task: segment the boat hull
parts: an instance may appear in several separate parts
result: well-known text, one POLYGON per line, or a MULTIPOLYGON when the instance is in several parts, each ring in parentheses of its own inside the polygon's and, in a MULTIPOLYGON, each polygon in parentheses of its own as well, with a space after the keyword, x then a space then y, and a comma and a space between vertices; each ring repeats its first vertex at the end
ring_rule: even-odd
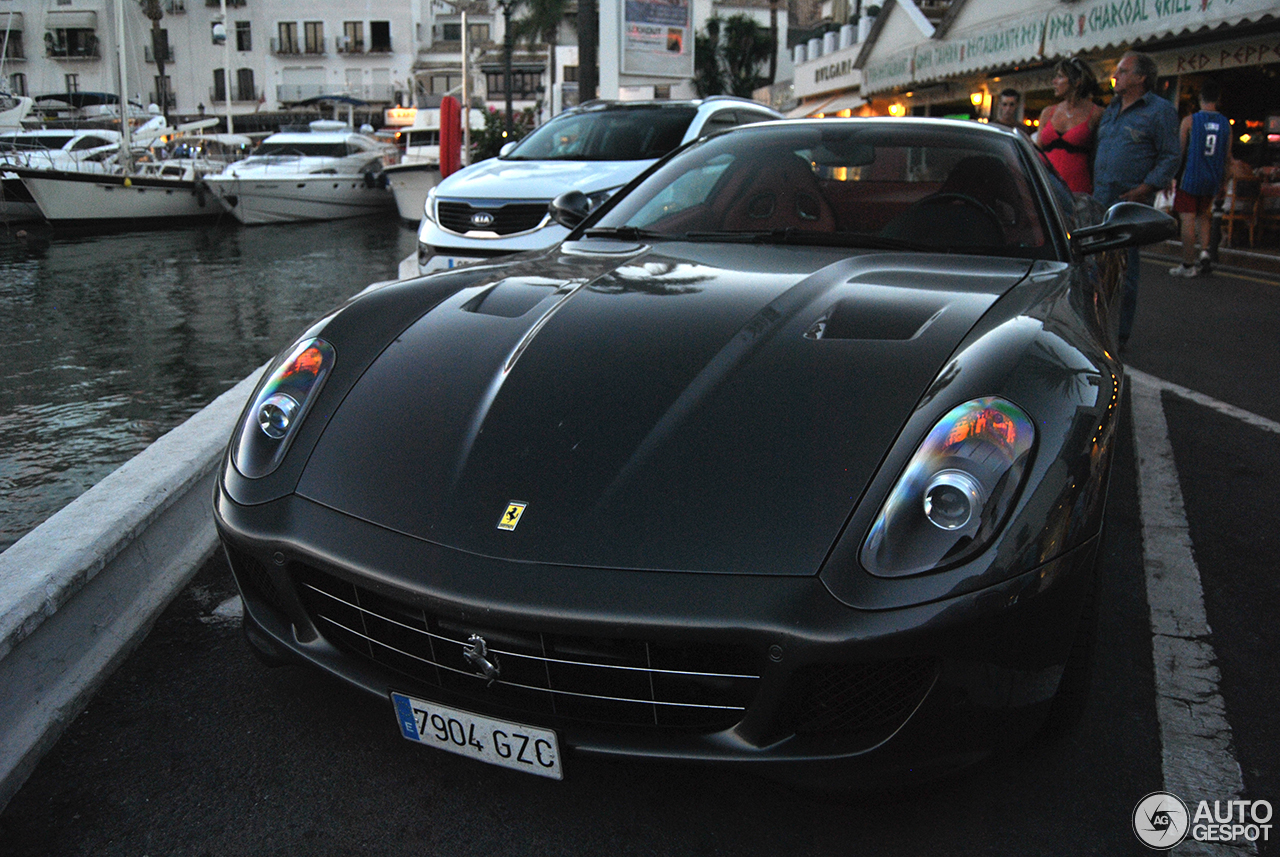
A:
POLYGON ((244 225, 339 219, 382 213, 390 210, 395 204, 394 195, 378 181, 371 188, 363 175, 331 176, 316 177, 260 179, 216 176, 206 177, 206 183, 223 207, 244 225))
POLYGON ((401 219, 417 224, 423 216, 427 193, 441 181, 439 165, 435 163, 403 163, 384 168, 384 172, 394 196, 398 213, 401 219))
POLYGON ((38 206, 19 178, 14 174, 6 172, 0 180, 0 220, 6 223, 11 222, 42 219, 42 214, 38 206))
POLYGON ((158 222, 218 217, 222 210, 197 181, 152 177, 130 177, 102 174, 84 174, 64 171, 15 169, 46 220, 54 224, 81 225, 120 222, 158 222))

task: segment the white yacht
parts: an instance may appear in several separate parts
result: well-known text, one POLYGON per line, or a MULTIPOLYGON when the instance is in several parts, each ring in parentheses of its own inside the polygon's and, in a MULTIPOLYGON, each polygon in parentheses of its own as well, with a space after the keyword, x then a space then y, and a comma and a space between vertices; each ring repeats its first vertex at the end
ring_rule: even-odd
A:
POLYGON ((22 126, 20 122, 32 112, 34 105, 34 100, 28 97, 16 95, 6 90, 0 90, 0 131, 20 130, 22 126))
MULTIPOLYGON (((400 148, 404 151, 400 163, 386 167, 384 171, 396 202, 397 211, 402 219, 417 224, 423 215, 427 193, 440 182, 440 108, 418 108, 412 125, 401 131, 400 148)), ((484 128, 484 111, 472 109, 469 116, 472 131, 484 128)))
POLYGON ((336 120, 311 121, 308 131, 286 131, 268 136, 250 157, 229 166, 219 174, 205 176, 204 182, 225 209, 246 225, 297 221, 338 219, 387 211, 395 204, 382 170, 398 159, 398 149, 352 130, 350 126, 336 120))

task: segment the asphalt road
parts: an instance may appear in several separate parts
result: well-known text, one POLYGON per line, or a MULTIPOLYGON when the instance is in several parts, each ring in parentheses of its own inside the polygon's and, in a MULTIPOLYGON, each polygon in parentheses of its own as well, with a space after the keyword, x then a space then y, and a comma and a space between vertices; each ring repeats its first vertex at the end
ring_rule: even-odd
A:
MULTIPOLYGON (((1151 549, 1170 536, 1152 525, 1138 486, 1152 466, 1134 451, 1153 435, 1133 408, 1125 421, 1110 496, 1093 692, 1079 726, 920 791, 837 799, 703 768, 567 759, 567 780, 555 783, 418 747, 400 739, 390 706, 302 668, 267 669, 252 657, 240 637, 232 581, 221 557, 209 563, 162 617, 143 646, 119 669, 0 816, 0 855, 585 855, 1149 855, 1130 826, 1136 803, 1194 761, 1196 747, 1170 732, 1168 695, 1148 603, 1151 549)), ((1269 503, 1280 468, 1280 276, 1224 270, 1209 278, 1182 281, 1166 275, 1167 262, 1146 261, 1137 327, 1124 358, 1147 379, 1156 379, 1194 564, 1201 580, 1208 631, 1194 640, 1210 651, 1214 685, 1173 701, 1175 711, 1220 698, 1227 729, 1214 730, 1242 782, 1238 794, 1182 794, 1188 804, 1232 798, 1280 803, 1280 629, 1275 619, 1280 603, 1280 509, 1269 503)), ((1270 840, 1247 849, 1185 842, 1172 853, 1280 854, 1278 820, 1270 840)))

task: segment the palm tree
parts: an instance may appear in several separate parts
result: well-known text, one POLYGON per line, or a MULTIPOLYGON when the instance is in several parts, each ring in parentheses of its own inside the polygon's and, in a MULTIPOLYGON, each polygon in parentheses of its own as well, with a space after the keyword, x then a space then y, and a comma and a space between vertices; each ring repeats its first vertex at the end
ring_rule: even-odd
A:
POLYGON ((726 93, 749 98, 754 90, 769 82, 757 70, 769 62, 771 54, 776 55, 769 33, 751 17, 743 14, 736 14, 725 19, 713 17, 707 21, 706 35, 695 35, 695 87, 701 96, 726 93))
POLYGON ((776 54, 768 32, 761 27, 753 18, 744 14, 736 14, 726 19, 724 23, 722 54, 727 73, 730 93, 737 96, 750 98, 754 90, 768 82, 757 71, 762 64, 767 64, 771 55, 776 54))
POLYGON ((772 50, 769 59, 768 84, 773 85, 776 81, 779 27, 778 21, 779 0, 770 0, 770 25, 769 32, 772 50))
POLYGON ((538 44, 546 44, 548 48, 548 98, 553 90, 556 82, 556 51, 560 26, 573 5, 572 0, 526 0, 527 14, 514 23, 513 29, 516 40, 527 42, 532 49, 538 44))
POLYGON ((577 34, 579 54, 579 103, 595 99, 598 83, 598 71, 599 16, 597 0, 577 0, 577 34))
MULTIPOLYGON (((166 81, 164 64, 168 53, 167 33, 160 27, 160 22, 164 15, 160 0, 141 0, 143 14, 152 22, 151 36, 152 48, 157 68, 158 94, 161 104, 161 109, 167 125, 168 121, 169 98, 166 81)), ((229 70, 224 70, 224 75, 229 74, 229 70)), ((127 105, 122 107, 122 111, 126 110, 127 105)), ((229 78, 226 83, 229 88, 229 78)), ((126 114, 122 112, 122 117, 126 114)))

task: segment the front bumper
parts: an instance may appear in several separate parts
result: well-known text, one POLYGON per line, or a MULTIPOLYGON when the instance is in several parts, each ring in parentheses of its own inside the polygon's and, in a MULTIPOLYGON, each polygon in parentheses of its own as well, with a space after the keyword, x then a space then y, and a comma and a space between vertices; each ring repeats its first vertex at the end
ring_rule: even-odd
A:
POLYGON ((772 577, 570 568, 509 562, 454 551, 368 524, 295 496, 252 507, 238 506, 218 487, 215 518, 245 604, 245 631, 255 648, 272 659, 308 662, 384 699, 391 690, 488 715, 556 729, 565 748, 586 754, 740 764, 781 779, 830 785, 893 784, 936 776, 979 760, 1001 746, 1020 743, 1039 726, 1058 685, 1091 582, 1096 538, 1044 566, 978 592, 902 609, 864 612, 839 603, 816 577, 772 577), (491 688, 461 657, 463 640, 482 633, 513 671, 491 688))
POLYGON ((420 272, 424 274, 441 267, 455 267, 449 264, 433 264, 433 258, 479 260, 522 252, 544 250, 558 243, 568 235, 569 230, 547 218, 536 228, 514 234, 490 237, 479 237, 446 231, 425 216, 420 222, 418 239, 420 272))

